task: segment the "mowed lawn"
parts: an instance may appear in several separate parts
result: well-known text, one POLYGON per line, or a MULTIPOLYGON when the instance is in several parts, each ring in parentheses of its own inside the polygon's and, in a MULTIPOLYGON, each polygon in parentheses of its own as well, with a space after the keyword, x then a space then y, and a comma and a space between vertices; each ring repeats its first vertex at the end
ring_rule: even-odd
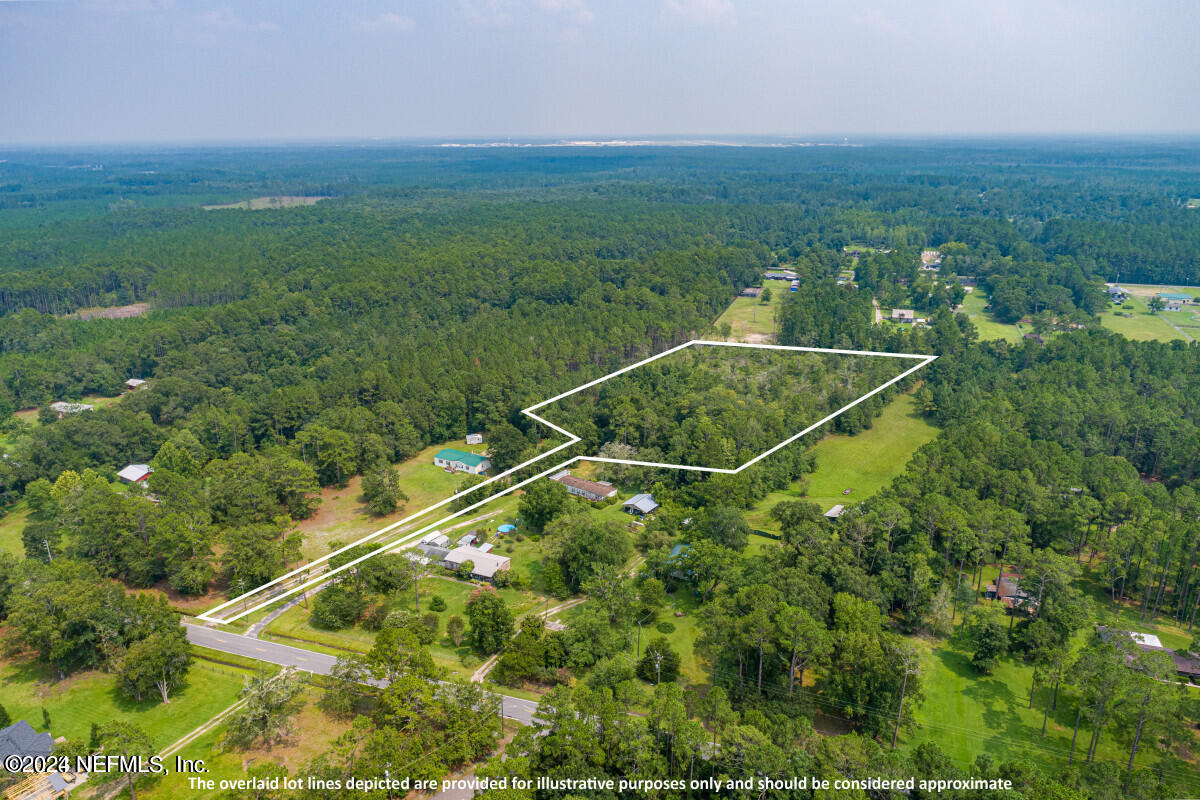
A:
POLYGON ((727 322, 731 327, 730 339, 738 341, 762 341, 762 337, 774 334, 776 330, 775 321, 776 312, 789 295, 789 283, 785 281, 766 281, 760 286, 771 289, 771 302, 763 303, 760 298, 736 297, 715 323, 716 328, 727 322))
POLYGON ((779 530, 768 514, 774 506, 785 500, 805 499, 819 504, 824 512, 836 504, 851 504, 861 502, 876 493, 902 472, 916 449, 935 438, 938 430, 916 412, 914 397, 908 393, 895 398, 874 421, 871 429, 853 436, 836 434, 825 437, 813 447, 817 470, 808 476, 807 494, 800 494, 801 481, 784 491, 771 493, 746 515, 752 527, 774 532, 779 530), (851 489, 849 496, 842 493, 847 489, 851 489))
POLYGON ((0 553, 10 553, 24 558, 24 547, 22 537, 22 533, 28 518, 30 511, 26 503, 22 500, 7 510, 6 514, 0 518, 0 553))
MULTIPOLYGON (((306 560, 327 555, 330 541, 350 542, 422 510, 439 501, 451 496, 466 476, 447 472, 433 464, 433 454, 446 447, 481 453, 486 446, 469 446, 456 441, 429 446, 412 458, 395 465, 401 488, 410 499, 394 514, 378 517, 370 514, 361 501, 361 476, 355 476, 344 489, 323 489, 321 505, 314 516, 299 523, 299 529, 304 536, 303 553, 306 560)), ((414 528, 436 520, 436 511, 412 521, 414 528)))
MULTIPOLYGON (((958 763, 968 767, 979 753, 987 753, 999 759, 1029 759, 1051 768, 1065 767, 1069 754, 1077 709, 1076 696, 1067 688, 1060 689, 1057 709, 1049 712, 1045 739, 1040 736, 1046 695, 1040 686, 1034 696, 1033 709, 1028 708, 1033 667, 1011 659, 1002 660, 991 675, 980 675, 970 663, 970 654, 947 643, 934 644, 926 639, 909 639, 919 647, 924 700, 915 715, 921 727, 911 735, 901 737, 902 745, 913 746, 932 741, 958 763)), ((1123 771, 1129 756, 1128 743, 1117 736, 1114 727, 1108 724, 1103 733, 1097 759, 1116 763, 1123 771)), ((1081 726, 1075 754, 1078 761, 1086 752, 1091 731, 1085 719, 1081 726)), ((1142 749, 1136 763, 1146 765, 1158 759, 1153 746, 1142 749)))
MULTIPOLYGON (((1145 297, 1130 295, 1121 306, 1111 305, 1099 315, 1105 327, 1130 339, 1140 341, 1169 341, 1185 338, 1180 332, 1171 327, 1163 318, 1167 314, 1157 315, 1153 314, 1148 310, 1145 297)), ((1191 316, 1190 312, 1174 312, 1173 316, 1191 316)), ((1155 290, 1167 291, 1168 287, 1159 288, 1155 290)), ((1195 324, 1190 319, 1189 324, 1195 324)))
POLYGON ((1023 336, 1018 325, 998 322, 985 308, 988 303, 986 292, 981 287, 975 287, 973 291, 966 295, 957 312, 966 315, 976 327, 981 341, 986 341, 1002 339, 1012 342, 1019 342, 1023 336))
POLYGON ((117 720, 130 722, 145 730, 158 750, 166 747, 236 701, 249 671, 196 659, 189 672, 186 686, 172 695, 170 704, 162 704, 157 694, 138 703, 117 690, 113 676, 97 671, 87 671, 57 682, 53 670, 26 657, 0 661, 0 702, 13 720, 25 719, 38 731, 44 730, 42 708, 49 712, 52 735, 88 742, 92 724, 117 720))

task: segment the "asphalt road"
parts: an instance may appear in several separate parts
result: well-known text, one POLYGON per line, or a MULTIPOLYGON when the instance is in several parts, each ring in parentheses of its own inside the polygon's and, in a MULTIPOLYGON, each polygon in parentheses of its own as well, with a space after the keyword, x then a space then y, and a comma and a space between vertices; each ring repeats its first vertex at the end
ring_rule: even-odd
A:
MULTIPOLYGON (((184 627, 189 641, 194 644, 215 650, 278 665, 289 666, 317 674, 330 674, 337 658, 326 654, 184 622, 184 627)), ((526 725, 531 724, 537 709, 536 702, 511 696, 499 695, 502 701, 502 710, 505 717, 526 725)))

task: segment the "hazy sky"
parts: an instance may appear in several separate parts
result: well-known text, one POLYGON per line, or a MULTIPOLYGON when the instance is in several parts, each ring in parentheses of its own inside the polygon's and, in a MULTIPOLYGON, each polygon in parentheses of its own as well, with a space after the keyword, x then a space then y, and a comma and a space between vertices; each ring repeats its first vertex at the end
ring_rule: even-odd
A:
POLYGON ((303 0, 0 0, 0 143, 362 138, 789 134, 1200 133, 1200 3, 1189 0, 968 0, 846 0, 303 0))

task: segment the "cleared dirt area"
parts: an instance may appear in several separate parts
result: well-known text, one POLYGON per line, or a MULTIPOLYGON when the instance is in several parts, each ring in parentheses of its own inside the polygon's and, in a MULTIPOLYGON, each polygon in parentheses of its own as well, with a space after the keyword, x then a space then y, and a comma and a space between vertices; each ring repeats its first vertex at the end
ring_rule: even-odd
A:
POLYGON ((79 310, 71 314, 66 315, 67 318, 74 318, 82 320, 105 319, 121 319, 139 316, 147 312, 150 308, 149 303, 142 302, 127 305, 106 307, 93 307, 79 310))
POLYGON ((313 205, 322 200, 331 199, 327 196, 265 196, 232 203, 208 205, 201 206, 205 210, 214 210, 235 209, 254 210, 277 209, 313 205))

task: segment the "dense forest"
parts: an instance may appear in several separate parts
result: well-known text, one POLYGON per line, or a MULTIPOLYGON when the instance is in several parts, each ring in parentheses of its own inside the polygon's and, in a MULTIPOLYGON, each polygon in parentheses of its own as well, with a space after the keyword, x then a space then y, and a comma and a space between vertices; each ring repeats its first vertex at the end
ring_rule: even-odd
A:
MULTIPOLYGON (((944 792, 939 797, 1163 798, 1194 795, 1200 703, 1176 677, 1170 654, 1142 652, 1128 632, 1130 618, 1193 637, 1200 606, 1200 350, 1194 343, 1133 342, 1100 327, 1104 281, 1200 284, 1194 146, 1010 142, 820 148, 584 148, 481 153, 421 147, 10 154, 0 165, 0 492, 5 513, 21 514, 19 554, 0 557, 0 608, 8 651, 29 653, 61 676, 104 668, 131 699, 170 694, 185 680, 191 657, 173 611, 147 588, 186 598, 254 589, 300 562, 301 522, 319 512, 323 490, 361 477, 367 500, 390 512, 400 503, 392 467, 431 446, 483 431, 497 469, 512 467, 559 441, 518 410, 692 338, 708 337, 732 298, 774 267, 796 272, 774 322, 778 344, 938 355, 921 373, 833 421, 824 432, 862 434, 902 391, 938 433, 873 497, 851 497, 836 524, 816 504, 793 496, 771 505, 769 540, 746 519, 767 496, 803 484, 816 465, 804 440, 733 476, 601 463, 597 475, 628 491, 652 491, 662 509, 634 530, 548 480, 530 485, 518 500, 523 523, 545 549, 536 580, 546 599, 587 596, 559 630, 513 614, 496 587, 477 587, 458 618, 457 637, 480 659, 495 657, 494 683, 542 693, 539 714, 479 775, 648 778, 912 775, 1012 780, 1014 790, 944 792), (1004 664, 1033 667, 1025 701, 1044 715, 1029 758, 950 758, 956 730, 928 728, 932 741, 894 747, 922 731, 918 712, 936 690, 919 667, 923 652, 944 642, 969 653, 969 679, 982 683, 1004 664), (986 341, 959 307, 969 285, 982 288, 999 322, 1034 318, 1047 337, 986 341), (693 602, 695 672, 685 681, 667 597, 693 602), (316 205, 258 211, 201 208, 260 195, 326 196, 316 205), (1021 574, 1024 593, 1007 611, 983 600, 984 585, 1008 570, 1021 574), (928 325, 877 324, 875 302, 920 310, 928 325), (1074 735, 1067 753, 1039 742, 1060 715, 1074 735), (144 486, 117 484, 115 471, 132 462, 154 468, 144 486), (135 314, 111 319, 80 312, 139 303, 135 314), (95 402, 93 411, 56 413, 52 401, 95 402), (123 395, 127 378, 150 382, 123 395)), ((645 461, 735 466, 896 374, 893 359, 780 358, 705 349, 645 367, 560 404, 546 416, 582 436, 578 451, 645 461)), ((313 602, 313 618, 329 630, 360 626, 375 635, 369 652, 344 657, 323 690, 322 711, 350 726, 335 748, 300 768, 305 777, 368 776, 404 762, 424 778, 492 755, 501 732, 490 697, 471 684, 434 682, 429 615, 390 609, 387 600, 417 587, 404 560, 389 555, 335 580, 313 602)), ((485 793, 504 800, 552 795, 515 789, 485 793)), ((280 689, 248 687, 251 708, 280 689)), ((274 740, 235 723, 247 742, 274 740)), ((797 788, 770 797, 821 797, 797 788)), ((316 788, 304 797, 351 796, 316 788)))

